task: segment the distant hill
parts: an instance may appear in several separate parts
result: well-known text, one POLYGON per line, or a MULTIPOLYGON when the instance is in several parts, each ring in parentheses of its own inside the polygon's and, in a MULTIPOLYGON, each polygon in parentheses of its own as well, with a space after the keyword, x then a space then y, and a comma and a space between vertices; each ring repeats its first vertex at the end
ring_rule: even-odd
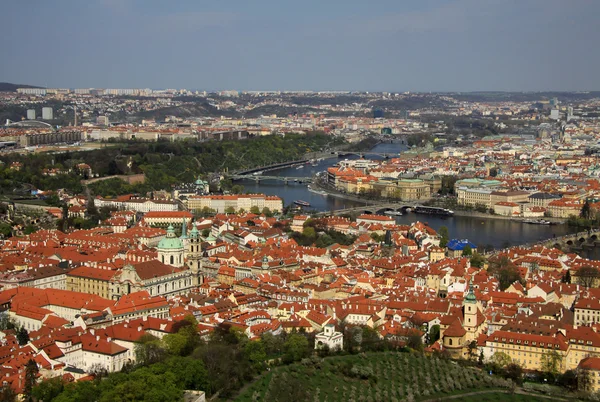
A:
POLYGON ((7 92, 16 92, 17 88, 43 88, 39 86, 26 85, 22 84, 15 84, 4 82, 0 82, 0 91, 7 92))

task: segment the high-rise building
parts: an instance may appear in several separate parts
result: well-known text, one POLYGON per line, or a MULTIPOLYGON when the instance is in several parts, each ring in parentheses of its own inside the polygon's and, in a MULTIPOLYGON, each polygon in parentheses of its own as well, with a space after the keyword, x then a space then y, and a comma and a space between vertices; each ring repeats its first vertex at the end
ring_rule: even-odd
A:
POLYGON ((36 118, 36 113, 35 109, 28 109, 27 112, 27 119, 30 120, 35 120, 36 118))
POLYGON ((53 109, 50 107, 43 107, 42 110, 42 119, 45 120, 53 120, 53 109))

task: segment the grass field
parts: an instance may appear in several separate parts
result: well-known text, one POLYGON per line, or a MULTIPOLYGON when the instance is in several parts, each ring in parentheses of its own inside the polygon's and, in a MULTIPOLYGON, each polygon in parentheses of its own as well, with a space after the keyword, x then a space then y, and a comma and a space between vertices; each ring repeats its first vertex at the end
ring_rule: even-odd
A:
MULTIPOLYGON (((288 366, 278 367, 267 373, 241 392, 236 401, 294 401, 298 400, 321 401, 416 401, 441 398, 468 392, 509 388, 509 383, 500 378, 490 376, 479 369, 461 366, 452 361, 404 353, 387 352, 333 357, 323 359, 313 358, 288 366)), ((482 401, 484 396, 491 398, 509 397, 499 392, 484 395, 476 395, 477 401, 482 401)), ((491 401, 518 401, 531 399, 487 399, 491 401)))

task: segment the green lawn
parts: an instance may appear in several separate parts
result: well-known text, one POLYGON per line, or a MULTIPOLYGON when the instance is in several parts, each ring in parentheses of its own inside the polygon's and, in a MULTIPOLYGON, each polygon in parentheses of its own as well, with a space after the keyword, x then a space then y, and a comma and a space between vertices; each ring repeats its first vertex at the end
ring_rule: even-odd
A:
MULTIPOLYGON (((383 352, 333 357, 324 359, 305 359, 300 363, 275 368, 240 393, 236 401, 294 401, 298 400, 346 402, 350 400, 361 401, 417 401, 435 398, 442 398, 462 393, 492 389, 506 388, 508 384, 505 380, 490 376, 477 368, 463 367, 451 361, 407 353, 383 352)), ((499 392, 488 397, 505 396, 499 392)), ((485 395, 477 396, 477 401, 482 401, 485 395)), ((526 399, 513 399, 517 401, 526 399)))

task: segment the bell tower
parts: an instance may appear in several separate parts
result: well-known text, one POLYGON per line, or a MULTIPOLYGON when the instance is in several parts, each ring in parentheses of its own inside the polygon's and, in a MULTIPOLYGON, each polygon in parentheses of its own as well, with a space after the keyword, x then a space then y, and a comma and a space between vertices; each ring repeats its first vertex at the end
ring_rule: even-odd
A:
POLYGON ((193 274, 193 282, 194 286, 199 286, 202 282, 202 272, 201 268, 202 263, 201 260, 202 256, 201 247, 200 234, 195 225, 194 225, 192 230, 190 232, 188 244, 187 249, 187 259, 189 268, 193 274))

